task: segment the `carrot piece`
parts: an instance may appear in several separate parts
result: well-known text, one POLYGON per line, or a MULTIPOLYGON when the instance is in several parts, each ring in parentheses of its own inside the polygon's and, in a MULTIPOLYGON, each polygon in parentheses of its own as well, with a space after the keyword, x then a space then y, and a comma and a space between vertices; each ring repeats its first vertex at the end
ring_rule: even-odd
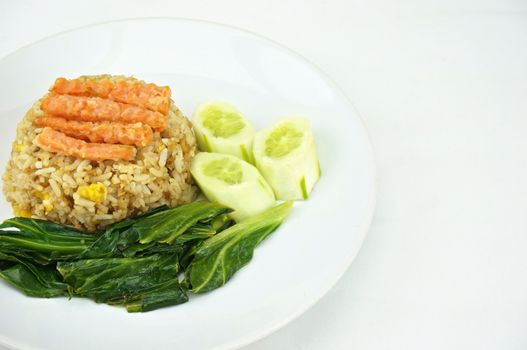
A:
POLYGON ((97 161, 108 160, 131 160, 135 157, 136 151, 134 147, 126 145, 116 145, 100 143, 89 143, 66 135, 49 127, 45 127, 42 132, 35 137, 35 144, 45 150, 79 158, 97 161))
POLYGON ((140 123, 127 124, 115 122, 101 122, 97 123, 72 120, 68 120, 60 117, 48 117, 44 116, 39 118, 34 121, 35 125, 41 127, 50 127, 69 136, 96 143, 104 143, 117 144, 134 145, 138 147, 143 147, 153 142, 153 133, 150 126, 140 123))
POLYGON ((97 97, 75 96, 69 95, 60 95, 52 93, 45 97, 41 104, 41 109, 48 114, 55 116, 73 120, 94 122, 109 121, 127 123, 135 123, 139 122, 149 125, 156 131, 162 131, 168 123, 168 117, 158 112, 151 111, 144 108, 128 104, 121 103, 97 97))
POLYGON ((107 79, 95 79, 85 78, 68 80, 64 78, 57 78, 50 91, 60 94, 66 94, 80 96, 92 96, 111 99, 113 101, 135 105, 164 114, 168 114, 171 98, 171 89, 167 86, 157 86, 156 84, 121 80, 114 82, 107 79))

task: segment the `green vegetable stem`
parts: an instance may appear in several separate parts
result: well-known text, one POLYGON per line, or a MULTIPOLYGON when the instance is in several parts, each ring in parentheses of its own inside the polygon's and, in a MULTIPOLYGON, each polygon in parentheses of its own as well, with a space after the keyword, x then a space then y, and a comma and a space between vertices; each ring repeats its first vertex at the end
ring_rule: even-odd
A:
POLYGON ((203 293, 223 286, 235 273, 252 259, 254 249, 257 245, 280 226, 291 210, 293 202, 289 200, 262 213, 247 219, 225 230, 204 242, 197 250, 194 258, 188 269, 187 279, 193 293, 203 293))

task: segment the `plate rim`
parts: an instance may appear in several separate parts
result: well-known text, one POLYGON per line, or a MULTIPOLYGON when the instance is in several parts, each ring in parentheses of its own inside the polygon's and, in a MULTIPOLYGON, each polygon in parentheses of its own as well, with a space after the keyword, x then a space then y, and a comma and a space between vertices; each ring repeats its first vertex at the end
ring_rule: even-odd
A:
MULTIPOLYGON (((111 20, 99 21, 53 33, 19 47, 0 58, 0 65, 7 59, 25 49, 44 41, 58 37, 62 35, 88 28, 123 22, 160 21, 158 20, 197 23, 221 27, 241 32, 272 44, 301 61, 311 68, 334 90, 340 94, 352 109, 365 135, 370 163, 369 171, 372 175, 371 187, 369 191, 368 205, 365 216, 358 231, 359 238, 353 252, 349 255, 347 260, 335 274, 329 283, 313 298, 295 312, 270 326, 263 326, 254 331, 232 341, 211 348, 208 350, 234 350, 256 342, 272 334, 298 318, 314 306, 333 289, 350 267, 362 247, 373 221, 377 198, 377 168, 370 134, 365 121, 343 89, 324 70, 307 58, 286 45, 251 30, 229 24, 203 19, 184 17, 160 16, 145 16, 143 17, 130 17, 111 20)), ((4 336, 0 335, 0 346, 10 350, 42 350, 38 347, 25 347, 12 341, 4 336)))

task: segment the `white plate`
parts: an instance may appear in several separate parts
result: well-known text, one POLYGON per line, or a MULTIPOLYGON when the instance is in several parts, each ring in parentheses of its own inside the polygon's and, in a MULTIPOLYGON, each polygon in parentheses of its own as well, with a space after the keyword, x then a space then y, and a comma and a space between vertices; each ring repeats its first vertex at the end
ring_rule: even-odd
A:
MULTIPOLYGON (((353 107, 343 94, 323 73, 291 51, 259 36, 233 28, 198 21, 167 19, 143 19, 105 23, 59 34, 19 50, 0 61, 0 146, 0 162, 3 166, 8 158, 17 123, 32 103, 41 96, 58 76, 73 77, 84 74, 132 74, 142 79, 171 87, 174 101, 186 115, 191 115, 197 103, 211 98, 227 100, 235 104, 260 128, 269 126, 281 116, 300 113, 311 119, 322 168, 322 177, 308 202, 296 203, 292 214, 283 226, 258 247, 252 262, 236 274, 226 286, 208 294, 192 298, 188 303, 143 314, 129 314, 122 308, 100 305, 84 299, 39 299, 27 297, 0 281, 0 344, 14 349, 114 349, 233 349, 249 343, 278 329, 305 311, 323 296, 336 282, 353 260, 367 231, 374 207, 374 175, 373 158, 366 131, 353 107)), ((0 218, 12 216, 9 205, 2 198, 0 218)))

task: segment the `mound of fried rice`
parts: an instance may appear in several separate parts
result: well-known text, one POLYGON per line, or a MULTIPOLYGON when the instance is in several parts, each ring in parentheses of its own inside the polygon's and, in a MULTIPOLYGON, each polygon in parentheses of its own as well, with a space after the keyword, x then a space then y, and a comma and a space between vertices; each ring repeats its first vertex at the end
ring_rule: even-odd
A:
MULTIPOLYGON (((172 103, 168 114, 170 124, 162 133, 154 132, 154 143, 145 147, 139 148, 135 159, 131 161, 89 161, 46 151, 33 144, 35 137, 42 129, 34 126, 33 121, 44 113, 40 108, 41 99, 34 104, 18 125, 12 151, 3 177, 4 183, 3 191, 8 201, 13 205, 14 215, 44 219, 90 231, 94 231, 110 224, 146 211, 151 208, 166 204, 172 207, 193 201, 197 191, 193 185, 190 173, 190 162, 196 151, 196 143, 190 122, 183 115, 179 109, 172 103), (106 192, 102 199, 93 201, 79 195, 79 189, 94 184, 103 185, 106 192)), ((136 80, 134 78, 114 77, 112 79, 136 80)))

